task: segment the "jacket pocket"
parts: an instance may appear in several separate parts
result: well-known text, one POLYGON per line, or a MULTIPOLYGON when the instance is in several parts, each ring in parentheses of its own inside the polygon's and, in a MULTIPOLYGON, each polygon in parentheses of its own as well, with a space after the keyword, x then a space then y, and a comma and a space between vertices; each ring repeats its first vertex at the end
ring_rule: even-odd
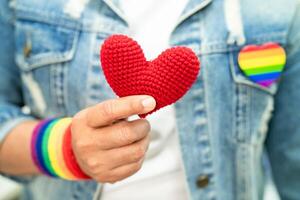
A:
MULTIPOLYGON (((268 87, 264 87, 256 83, 248 78, 240 68, 238 61, 238 56, 242 48, 238 48, 228 52, 228 56, 230 67, 230 71, 232 76, 234 92, 235 94, 233 98, 234 112, 234 116, 235 120, 233 120, 234 124, 233 123, 234 130, 233 134, 234 141, 239 143, 254 144, 263 143, 266 137, 266 134, 268 130, 268 124, 273 115, 274 105, 274 96, 280 83, 280 78, 274 83, 268 87)), ((285 45, 285 41, 280 37, 270 38, 266 37, 262 40, 250 39, 248 44, 261 45, 270 42, 274 42, 280 44, 284 49, 285 45)))
MULTIPOLYGON (((37 20, 31 20, 24 18, 17 18, 15 22, 15 38, 16 52, 15 56, 16 62, 19 66, 23 84, 22 86, 26 105, 29 107, 32 114, 38 117, 42 117, 46 115, 51 116, 64 115, 65 111, 65 100, 67 71, 74 56, 76 51, 80 31, 62 26, 51 24, 37 20)), ((39 19, 39 15, 34 17, 39 19)))
POLYGON ((16 61, 23 72, 24 71, 29 71, 40 67, 58 63, 70 61, 73 57, 75 52, 78 38, 78 31, 73 30, 62 27, 51 25, 36 22, 24 21, 20 20, 15 23, 16 51, 16 61))

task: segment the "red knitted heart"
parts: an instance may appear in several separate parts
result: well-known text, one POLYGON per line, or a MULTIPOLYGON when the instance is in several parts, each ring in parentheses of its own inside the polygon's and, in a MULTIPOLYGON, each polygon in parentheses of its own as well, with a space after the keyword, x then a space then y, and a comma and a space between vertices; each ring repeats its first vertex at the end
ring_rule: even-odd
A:
POLYGON ((143 118, 149 114, 165 106, 172 104, 182 97, 189 89, 196 80, 200 67, 200 63, 197 57, 192 50, 186 47, 175 47, 168 49, 163 52, 155 59, 151 61, 147 61, 140 46, 139 46, 137 42, 126 36, 122 35, 114 35, 106 39, 101 49, 100 55, 102 67, 107 81, 115 93, 120 97, 132 95, 149 95, 155 98, 156 102, 156 108, 152 111, 146 114, 139 116, 143 118))

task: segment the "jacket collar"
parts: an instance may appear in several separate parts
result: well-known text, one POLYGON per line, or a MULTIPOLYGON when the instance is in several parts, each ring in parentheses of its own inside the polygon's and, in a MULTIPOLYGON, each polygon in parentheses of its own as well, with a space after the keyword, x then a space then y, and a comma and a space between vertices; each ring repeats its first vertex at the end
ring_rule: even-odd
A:
POLYGON ((199 11, 203 9, 210 4, 213 0, 189 0, 189 1, 180 17, 177 23, 177 25, 178 25, 193 15, 199 11))

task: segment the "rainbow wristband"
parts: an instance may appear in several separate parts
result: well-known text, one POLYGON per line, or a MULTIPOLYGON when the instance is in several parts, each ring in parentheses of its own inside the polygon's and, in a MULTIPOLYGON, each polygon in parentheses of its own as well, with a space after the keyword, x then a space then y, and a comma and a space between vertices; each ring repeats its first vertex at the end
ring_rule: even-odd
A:
POLYGON ((50 175, 47 170, 45 166, 44 168, 42 164, 40 164, 38 157, 38 151, 35 151, 36 145, 37 147, 39 132, 40 132, 42 127, 46 124, 47 124, 47 120, 44 120, 40 122, 35 128, 32 135, 31 146, 31 151, 32 159, 35 165, 38 167, 39 171, 40 171, 45 174, 50 175))
POLYGON ((77 180, 90 179, 80 168, 75 158, 71 145, 71 133, 70 126, 72 119, 70 118, 63 118, 61 119, 49 119, 41 121, 35 128, 32 135, 31 146, 31 155, 34 163, 37 167, 41 173, 51 177, 57 177, 62 178, 68 180, 77 180))

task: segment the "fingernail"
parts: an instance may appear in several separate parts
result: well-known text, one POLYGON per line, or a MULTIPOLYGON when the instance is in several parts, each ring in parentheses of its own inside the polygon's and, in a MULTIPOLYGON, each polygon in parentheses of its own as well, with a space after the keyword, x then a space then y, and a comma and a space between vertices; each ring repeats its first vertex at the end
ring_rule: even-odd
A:
POLYGON ((142 100, 142 104, 144 107, 144 108, 148 110, 149 109, 154 109, 156 104, 156 102, 154 98, 152 97, 147 97, 146 99, 142 100))

